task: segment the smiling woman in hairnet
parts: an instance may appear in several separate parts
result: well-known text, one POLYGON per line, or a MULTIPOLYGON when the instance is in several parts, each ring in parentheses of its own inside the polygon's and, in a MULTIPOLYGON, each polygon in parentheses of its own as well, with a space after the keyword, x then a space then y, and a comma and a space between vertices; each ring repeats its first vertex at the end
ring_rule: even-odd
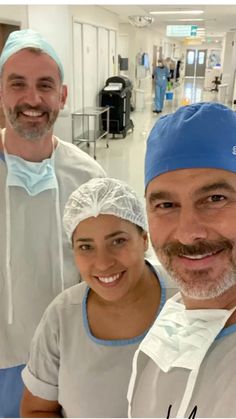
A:
POLYGON ((27 417, 59 417, 127 417, 127 400, 126 396, 131 369, 133 354, 160 311, 166 299, 166 289, 162 278, 163 273, 152 266, 144 257, 148 244, 147 227, 144 209, 136 194, 128 185, 116 179, 91 179, 72 193, 65 208, 64 219, 64 226, 68 237, 73 246, 75 261, 84 281, 60 294, 47 309, 36 331, 31 348, 30 360, 22 375, 26 388, 22 404, 22 416, 27 417))

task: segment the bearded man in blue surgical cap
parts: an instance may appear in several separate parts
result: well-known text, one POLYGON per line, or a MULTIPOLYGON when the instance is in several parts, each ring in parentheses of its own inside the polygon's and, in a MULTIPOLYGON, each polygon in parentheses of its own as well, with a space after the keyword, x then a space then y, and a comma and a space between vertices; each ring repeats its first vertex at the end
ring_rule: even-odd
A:
POLYGON ((180 292, 166 303, 160 315, 142 342, 134 357, 133 370, 128 393, 130 417, 169 417, 234 418, 236 413, 235 389, 236 385, 236 209, 236 113, 231 109, 219 103, 197 103, 192 105, 179 108, 175 113, 162 117, 153 128, 148 138, 145 162, 145 183, 147 210, 151 241, 160 261, 179 287, 180 292))
POLYGON ((64 107, 67 96, 67 88, 63 81, 64 76, 62 63, 52 46, 38 32, 29 29, 12 32, 7 39, 0 58, 0 99, 5 118, 5 128, 1 130, 0 149, 0 230, 1 234, 0 259, 0 417, 19 417, 19 403, 23 388, 21 372, 28 358, 30 341, 43 312, 51 300, 65 288, 79 282, 79 276, 74 266, 72 252, 66 244, 66 239, 62 233, 62 213, 68 197, 74 189, 91 178, 105 176, 103 169, 90 157, 69 142, 65 142, 53 135, 53 127, 60 111, 64 107))

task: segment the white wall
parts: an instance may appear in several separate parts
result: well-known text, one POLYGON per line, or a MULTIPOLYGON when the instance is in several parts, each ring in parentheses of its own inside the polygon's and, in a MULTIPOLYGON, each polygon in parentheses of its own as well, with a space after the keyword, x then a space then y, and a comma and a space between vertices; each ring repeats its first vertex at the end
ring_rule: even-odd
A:
POLYGON ((229 32, 226 34, 225 43, 224 53, 223 66, 223 76, 224 74, 226 79, 222 80, 229 83, 228 94, 227 101, 231 104, 233 97, 234 80, 234 76, 236 68, 236 33, 234 32, 229 32))
POLYGON ((64 5, 54 5, 50 6, 46 5, 41 6, 35 5, 28 5, 28 24, 29 28, 36 30, 43 34, 54 47, 63 64, 65 77, 64 81, 68 86, 68 95, 67 104, 64 110, 60 115, 55 125, 54 133, 62 139, 67 141, 71 141, 71 118, 70 114, 71 102, 71 74, 72 52, 72 47, 70 37, 70 27, 71 23, 69 17, 68 6, 64 5))
POLYGON ((115 14, 104 9, 100 6, 96 6, 90 5, 91 6, 77 5, 68 6, 69 12, 71 17, 77 18, 80 22, 92 24, 110 29, 118 30, 118 19, 115 14))
POLYGON ((19 24, 22 30, 28 27, 28 9, 26 5, 9 5, 11 6, 4 5, 0 5, 0 23, 11 24, 19 24))

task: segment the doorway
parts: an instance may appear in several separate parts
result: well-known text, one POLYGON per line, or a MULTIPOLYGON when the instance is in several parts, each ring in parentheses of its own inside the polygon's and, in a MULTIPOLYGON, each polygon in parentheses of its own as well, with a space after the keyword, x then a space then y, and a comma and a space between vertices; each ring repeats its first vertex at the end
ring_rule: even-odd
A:
MULTIPOLYGON (((6 41, 6 40, 11 32, 21 29, 19 25, 15 25, 7 24, 0 23, 0 54, 1 52, 6 41)), ((0 128, 4 128, 5 126, 5 119, 3 111, 1 105, 0 108, 0 128)))
POLYGON ((206 62, 207 50, 205 49, 187 49, 186 52, 186 62, 185 73, 185 77, 205 77, 206 62))

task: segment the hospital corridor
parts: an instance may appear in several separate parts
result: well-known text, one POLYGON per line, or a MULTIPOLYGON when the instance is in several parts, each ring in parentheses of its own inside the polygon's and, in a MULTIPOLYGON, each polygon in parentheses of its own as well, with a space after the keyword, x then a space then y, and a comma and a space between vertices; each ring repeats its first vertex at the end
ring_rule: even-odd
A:
MULTIPOLYGON (((153 107, 154 93, 152 82, 150 81, 149 86, 144 95, 144 107, 142 111, 135 111, 131 112, 130 116, 134 124, 134 129, 129 131, 125 139, 120 136, 113 138, 110 134, 109 144, 109 148, 106 148, 106 139, 101 139, 97 144, 97 160, 111 177, 115 177, 128 182, 137 191, 141 199, 144 195, 144 159, 147 137, 156 121, 162 116, 175 111, 179 107, 186 103, 193 103, 205 101, 218 101, 218 96, 217 92, 211 92, 204 89, 204 79, 188 78, 181 81, 180 85, 175 88, 172 101, 165 100, 163 112, 158 115, 152 112, 153 107)), ((89 153, 93 154, 93 150, 84 145, 83 150, 89 153)))
POLYGON ((55 4, 0 4, 0 418, 55 417, 88 418, 236 418, 236 53, 236 4, 173 4, 167 1, 160 4, 55 4))

